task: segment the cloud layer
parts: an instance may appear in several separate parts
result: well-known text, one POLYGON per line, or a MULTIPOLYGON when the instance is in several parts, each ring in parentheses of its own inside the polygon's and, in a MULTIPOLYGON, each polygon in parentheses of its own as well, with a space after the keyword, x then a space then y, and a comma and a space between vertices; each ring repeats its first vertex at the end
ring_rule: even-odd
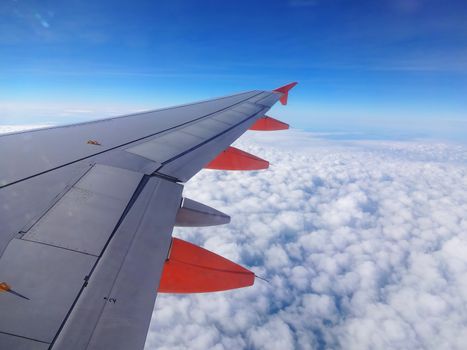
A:
POLYGON ((185 186, 185 195, 232 215, 232 223, 221 227, 175 229, 174 235, 203 246, 249 268, 270 282, 256 280, 254 287, 221 293, 192 295, 159 295, 145 349, 322 349, 326 348, 365 349, 463 349, 467 343, 467 149, 461 146, 425 142, 327 141, 302 132, 248 133, 236 146, 271 161, 271 167, 268 171, 246 173, 203 171, 185 186))
POLYGON ((29 130, 42 128, 51 126, 52 125, 46 124, 25 124, 5 125, 1 125, 0 123, 0 135, 3 134, 16 132, 29 130))

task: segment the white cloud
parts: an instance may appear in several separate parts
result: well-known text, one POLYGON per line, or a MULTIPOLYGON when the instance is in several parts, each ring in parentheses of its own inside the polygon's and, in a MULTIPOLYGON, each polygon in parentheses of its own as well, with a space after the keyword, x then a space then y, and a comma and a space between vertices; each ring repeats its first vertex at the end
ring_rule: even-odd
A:
POLYGON ((45 121, 49 124, 57 125, 103 118, 132 113, 151 109, 142 105, 136 106, 126 105, 122 103, 96 102, 89 101, 85 103, 78 101, 49 101, 46 97, 39 101, 12 101, 0 100, 0 124, 16 124, 15 126, 20 128, 23 126, 17 124, 29 124, 34 125, 45 121))
POLYGON ((467 153, 466 147, 433 142, 327 141, 304 132, 289 131, 270 133, 249 133, 240 139, 236 146, 271 161, 271 168, 263 172, 229 172, 203 171, 185 186, 186 195, 232 215, 231 225, 217 227, 176 229, 174 235, 207 248, 247 267, 271 282, 256 280, 254 287, 220 293, 178 296, 159 294, 145 349, 181 349, 313 349, 317 348, 374 349, 384 348, 405 349, 463 349, 467 343, 467 153))
POLYGON ((43 125, 37 124, 25 124, 5 125, 1 125, 0 123, 0 134, 17 132, 22 131, 44 128, 52 125, 44 124, 43 125))

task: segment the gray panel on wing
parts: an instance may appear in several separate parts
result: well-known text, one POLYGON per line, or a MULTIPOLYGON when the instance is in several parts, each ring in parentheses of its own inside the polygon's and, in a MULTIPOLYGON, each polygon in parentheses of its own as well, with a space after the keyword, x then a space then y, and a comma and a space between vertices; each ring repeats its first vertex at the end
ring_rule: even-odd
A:
POLYGON ((263 107, 253 103, 248 102, 244 102, 244 103, 238 105, 232 108, 233 111, 236 111, 242 113, 246 116, 250 116, 260 111, 263 107))
POLYGON ((187 149, 191 148, 194 145, 201 143, 203 139, 197 136, 183 132, 183 131, 178 130, 175 132, 167 133, 151 140, 129 148, 125 150, 154 161, 161 162, 171 158, 187 149))
POLYGON ((56 198, 62 193, 67 191, 89 168, 89 164, 80 163, 72 166, 61 168, 51 172, 35 177, 0 190, 0 257, 10 240, 16 236, 19 232, 28 228, 49 208, 56 202, 56 198))
POLYGON ((279 100, 280 96, 279 94, 278 94, 271 93, 255 102, 258 104, 263 105, 269 107, 270 107, 279 100))
POLYGON ((105 307, 94 332, 93 337, 89 345, 89 349, 134 349, 143 348, 155 301, 160 278, 169 247, 176 213, 180 203, 182 186, 178 184, 158 179, 150 179, 158 182, 157 187, 141 222, 136 236, 120 272, 108 297, 116 299, 117 303, 106 303, 105 307))
POLYGON ((180 204, 182 186, 159 178, 150 178, 116 232, 92 274, 86 287, 70 315, 68 320, 57 339, 54 348, 61 349, 138 349, 143 347, 157 292, 157 285, 168 249, 176 212, 180 204))
POLYGON ((272 94, 271 92, 265 91, 255 96, 251 97, 248 101, 254 103, 255 103, 260 100, 272 94))
POLYGON ((70 307, 75 299, 85 279, 96 259, 92 256, 42 244, 17 239, 13 239, 8 246, 0 259, 0 280, 9 284, 12 290, 23 295, 30 300, 25 299, 11 293, 2 293, 0 301, 2 317, 0 317, 0 328, 3 332, 51 343, 70 307))
POLYGON ((123 169, 100 165, 96 165, 85 175, 24 235, 23 239, 39 242, 98 256, 101 252, 123 212, 131 196, 142 178, 142 174, 123 169))
POLYGON ((6 349, 6 350, 10 349, 19 350, 44 350, 48 349, 49 343, 40 342, 30 339, 23 338, 21 337, 3 333, 0 333, 0 349, 6 349))
POLYGON ((230 110, 223 113, 221 113, 213 117, 213 119, 223 122, 229 125, 233 125, 238 123, 242 120, 246 118, 245 114, 235 110, 230 110))
POLYGON ((127 202, 134 192, 142 176, 142 174, 124 169, 104 165, 96 164, 93 168, 74 185, 74 187, 99 195, 108 196, 127 202))
POLYGON ((114 167, 120 168, 142 173, 147 175, 151 174, 159 168, 161 164, 140 156, 130 153, 124 151, 119 149, 108 152, 106 152, 92 158, 90 159, 98 164, 108 165, 114 167))
POLYGON ((209 119, 205 119, 189 125, 184 127, 182 130, 187 133, 200 137, 204 139, 207 139, 222 132, 231 125, 225 122, 211 118, 209 119))

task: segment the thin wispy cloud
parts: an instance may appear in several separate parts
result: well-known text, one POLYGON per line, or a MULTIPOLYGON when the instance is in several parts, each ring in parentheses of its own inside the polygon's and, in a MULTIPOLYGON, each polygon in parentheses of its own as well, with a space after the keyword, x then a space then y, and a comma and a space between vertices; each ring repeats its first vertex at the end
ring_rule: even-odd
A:
POLYGON ((5 134, 17 132, 44 128, 52 126, 51 124, 24 124, 4 125, 0 124, 0 135, 5 134))

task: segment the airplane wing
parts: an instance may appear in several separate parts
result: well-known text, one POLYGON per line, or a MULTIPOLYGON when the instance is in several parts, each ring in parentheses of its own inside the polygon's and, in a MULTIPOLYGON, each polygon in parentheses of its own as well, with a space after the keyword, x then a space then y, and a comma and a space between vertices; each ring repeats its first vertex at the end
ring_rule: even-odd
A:
POLYGON ((173 226, 206 226, 227 223, 231 219, 219 211, 182 196, 183 184, 203 168, 229 170, 253 170, 267 168, 267 161, 228 146, 247 130, 269 130, 286 129, 287 125, 264 115, 275 102, 287 103, 288 92, 296 82, 272 91, 251 91, 206 101, 136 114, 72 125, 0 135, 0 349, 143 349, 157 292, 185 293, 214 291, 243 287, 254 283, 254 274, 240 266, 192 244, 172 237, 173 226))

